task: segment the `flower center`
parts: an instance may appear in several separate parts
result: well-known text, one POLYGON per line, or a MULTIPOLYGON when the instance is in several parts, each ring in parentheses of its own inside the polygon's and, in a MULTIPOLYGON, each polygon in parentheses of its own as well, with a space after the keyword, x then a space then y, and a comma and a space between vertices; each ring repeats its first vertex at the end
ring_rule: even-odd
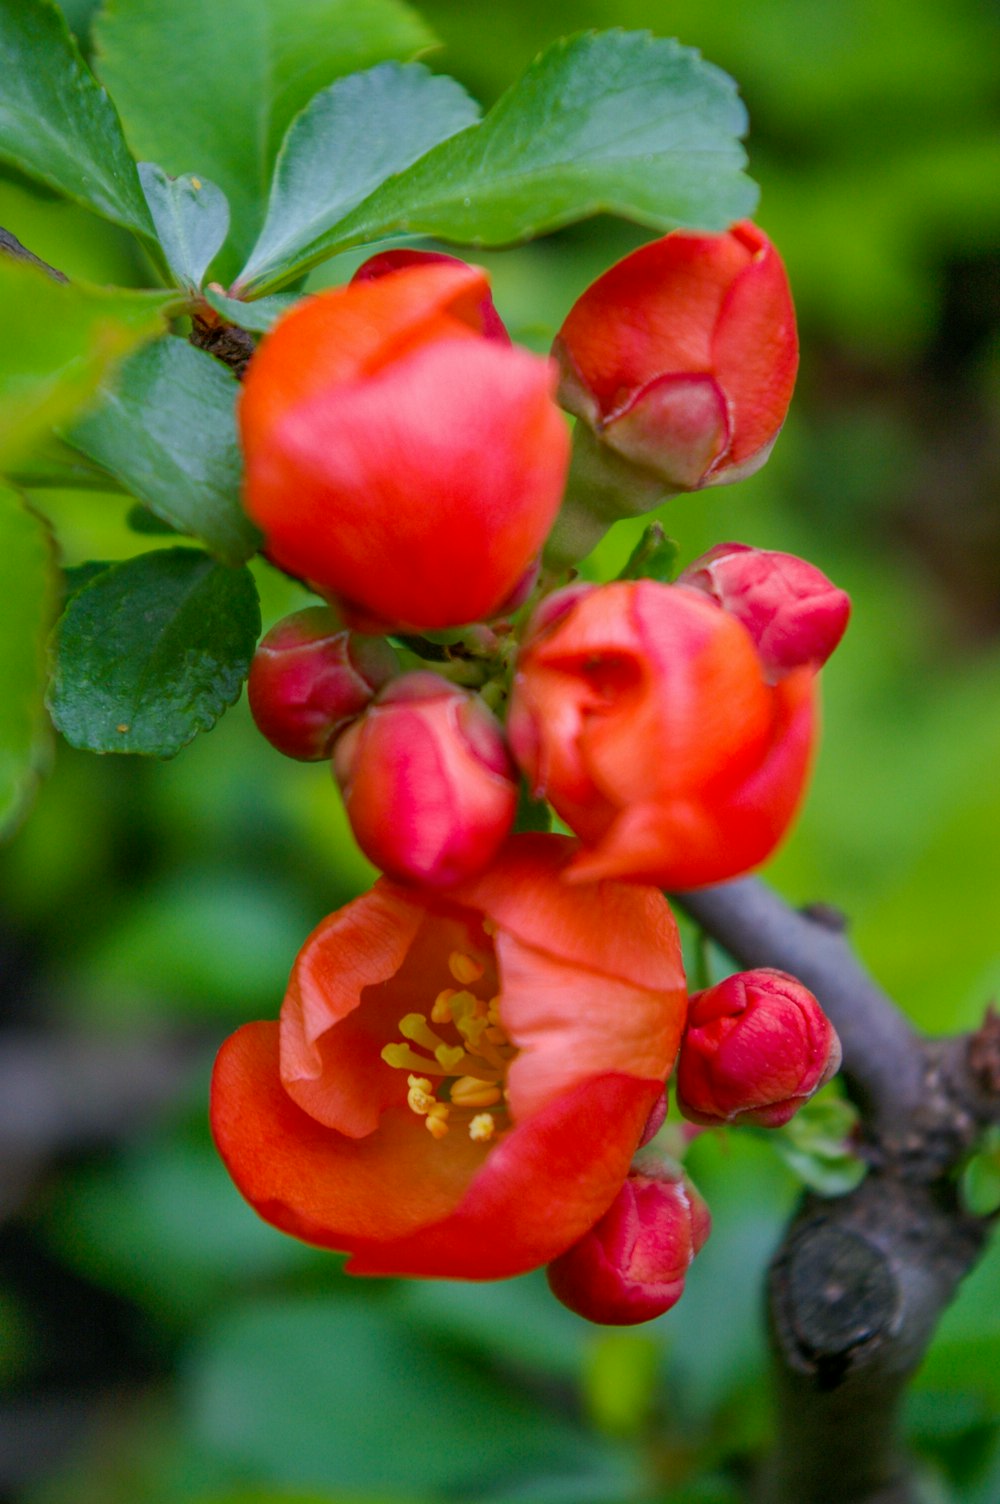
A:
POLYGON ((494 1112, 505 1113, 505 1084, 508 1067, 517 1052, 500 1025, 498 996, 485 1001, 469 989, 483 978, 485 966, 465 951, 454 950, 449 957, 448 968, 458 987, 447 987, 438 993, 428 1015, 412 1012, 400 1019, 399 1030, 405 1042, 386 1045, 380 1055, 391 1067, 408 1070, 408 1107, 425 1121, 425 1126, 435 1139, 441 1140, 458 1121, 463 1123, 474 1142, 489 1142, 498 1128, 494 1112))

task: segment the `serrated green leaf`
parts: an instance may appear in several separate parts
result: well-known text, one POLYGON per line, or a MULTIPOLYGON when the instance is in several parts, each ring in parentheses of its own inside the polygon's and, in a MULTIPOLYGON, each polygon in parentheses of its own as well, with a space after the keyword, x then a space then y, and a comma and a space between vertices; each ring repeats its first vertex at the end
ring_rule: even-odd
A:
POLYGON ((72 598, 58 626, 56 645, 56 666, 49 699, 53 720, 71 745, 97 752, 125 752, 171 758, 200 731, 209 729, 239 694, 260 630, 260 614, 255 585, 247 569, 233 570, 217 564, 201 551, 179 548, 137 556, 98 575, 72 598))
POLYGON ((204 178, 189 174, 172 177, 154 163, 143 162, 138 165, 139 176, 157 235, 170 269, 181 286, 198 289, 211 262, 223 245, 229 228, 229 206, 225 195, 217 185, 204 178))
POLYGON ((602 212, 614 213, 664 232, 684 225, 717 231, 754 209, 757 189, 742 171, 746 156, 738 141, 746 127, 746 116, 732 80, 690 48, 646 33, 615 32, 577 36, 550 46, 479 124, 450 139, 371 195, 330 234, 327 252, 395 233, 421 233, 472 246, 508 244, 602 212))
POLYGON ((0 467, 8 472, 12 463, 27 453, 34 440, 55 424, 70 419, 93 398, 104 375, 133 348, 158 334, 178 294, 95 288, 83 283, 62 284, 32 266, 0 256, 0 303, 4 310, 4 336, 0 344, 0 467))
POLYGON ((50 733, 43 703, 46 677, 45 646, 57 604, 58 592, 51 540, 42 521, 25 506, 16 493, 0 484, 0 618, 0 683, 3 695, 3 711, 0 715, 0 836, 8 832, 20 817, 33 791, 47 753, 50 733))
POLYGON ((151 239, 154 227, 114 106, 88 70, 58 8, 48 0, 0 0, 0 63, 4 85, 0 93, 0 157, 30 177, 36 178, 103 216, 151 239))
POLYGON ((434 76, 422 66, 387 63, 339 81, 317 95, 292 123, 278 158, 264 228, 237 282, 242 287, 266 287, 290 280, 325 258, 332 228, 386 180, 410 166, 433 147, 477 121, 479 108, 454 79, 434 76))
POLYGON ((205 301, 217 312, 237 327, 256 333, 266 333, 278 319, 300 300, 300 295, 282 293, 249 301, 227 296, 209 287, 203 294, 205 301))
POLYGON ((181 339, 169 336, 136 353, 123 366, 98 407, 64 434, 68 442, 101 466, 173 528, 202 540, 212 553, 228 564, 245 562, 257 548, 260 536, 241 506, 242 459, 237 441, 234 408, 239 383, 223 365, 181 339))
POLYGON ((159 163, 167 172, 204 174, 223 189, 232 210, 232 240, 239 254, 231 269, 238 268, 261 227, 273 162, 290 121, 317 91, 342 76, 389 58, 406 59, 435 40, 418 16, 399 0, 184 0, 109 0, 95 26, 96 70, 116 101, 129 142, 138 157, 159 163))

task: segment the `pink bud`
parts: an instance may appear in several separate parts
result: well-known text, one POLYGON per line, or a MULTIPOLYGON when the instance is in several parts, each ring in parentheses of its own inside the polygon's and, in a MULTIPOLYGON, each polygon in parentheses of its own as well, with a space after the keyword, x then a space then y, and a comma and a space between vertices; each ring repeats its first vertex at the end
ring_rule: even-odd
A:
POLYGON ((248 678, 248 699, 257 728, 282 754, 302 761, 319 760, 328 756, 336 734, 363 710, 375 693, 399 671, 397 656, 386 641, 349 632, 330 608, 318 606, 301 610, 283 619, 264 636, 255 653, 248 678))
POLYGON ((393 878, 443 888, 476 874, 489 865, 513 824, 517 799, 516 777, 499 723, 477 695, 453 685, 433 673, 422 671, 396 678, 356 724, 348 729, 334 747, 333 766, 355 836, 365 854, 393 878))
MULTIPOLYGON (((444 253, 408 248, 399 248, 379 253, 365 261, 357 270, 351 279, 352 283, 373 281, 399 270, 421 264, 446 263, 463 267, 469 265, 459 258, 444 253)), ((491 295, 487 289, 478 306, 483 337, 508 345, 512 342, 505 326, 493 303, 491 295)))
POLYGON ((792 670, 807 664, 818 670, 836 648, 846 628, 851 608, 850 598, 812 564, 796 556, 735 543, 719 544, 686 568, 676 583, 693 587, 705 593, 747 628, 757 647, 772 684, 792 670))
POLYGON ((765 968, 736 974, 712 987, 692 995, 677 1068, 677 1102, 685 1116, 697 1123, 748 1122, 778 1128, 790 1120, 800 1106, 834 1075, 841 1062, 841 1047, 836 1033, 813 994, 795 978, 783 972, 765 968))
POLYGON ((653 1319, 672 1307, 681 1296, 690 1263, 706 1241, 712 1224, 708 1209, 691 1183, 676 1169, 651 1162, 632 1170, 608 1211, 585 1236, 547 1267, 550 1289, 563 1304, 590 1321, 611 1325, 631 1325, 653 1319))

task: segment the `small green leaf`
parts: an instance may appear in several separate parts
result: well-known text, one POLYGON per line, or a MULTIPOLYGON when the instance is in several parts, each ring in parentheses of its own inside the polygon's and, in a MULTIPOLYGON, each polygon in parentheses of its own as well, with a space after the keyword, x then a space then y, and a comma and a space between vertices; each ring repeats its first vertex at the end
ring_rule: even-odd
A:
POLYGON ((674 578, 679 551, 678 543, 666 534, 661 524, 656 521, 647 527, 618 577, 622 580, 636 580, 646 578, 662 583, 671 583, 674 578))
POLYGON ((22 814, 36 784, 48 751, 50 735, 44 704, 46 673, 45 649, 49 631, 57 610, 58 588, 51 539, 42 521, 26 507, 16 493, 0 484, 0 618, 0 684, 3 690, 3 711, 0 715, 0 836, 8 832, 22 814))
POLYGON ((641 33, 612 32, 577 36, 550 46, 479 124, 446 141, 361 203, 328 237, 327 252, 397 232, 429 234, 465 245, 503 245, 603 212, 614 213, 665 232, 683 225, 718 231, 754 209, 757 189, 742 171, 746 156, 737 141, 746 129, 746 115, 731 78, 679 43, 641 33))
POLYGON ((237 327, 256 333, 268 332, 277 319, 302 299, 300 294, 282 293, 249 301, 227 296, 210 286, 204 292, 203 297, 212 308, 237 327))
POLYGON ((765 1135, 783 1160, 808 1187, 823 1196, 832 1197, 844 1195, 861 1183, 867 1172, 867 1164, 851 1151, 851 1141, 858 1122, 857 1112, 853 1105, 828 1088, 826 1092, 806 1103, 784 1128, 765 1131, 765 1135))
POLYGON ((236 379, 221 364, 183 340, 169 336, 138 352, 123 366, 101 404, 63 435, 69 443, 100 465, 163 520, 181 532, 198 538, 225 563, 238 564, 247 559, 257 548, 260 536, 243 510, 240 499, 242 461, 236 434, 234 403, 239 388, 236 379))
POLYGON ((232 211, 232 239, 240 255, 231 264, 235 272, 258 234, 266 202, 272 166, 290 121, 316 92, 342 76, 389 58, 405 59, 433 44, 434 36, 402 0, 169 0, 117 0, 103 8, 95 26, 96 70, 116 101, 129 143, 138 157, 159 163, 168 173, 206 175, 224 191, 232 211))
POLYGON ((209 265, 224 243, 229 227, 229 204, 222 190, 207 179, 190 174, 172 177, 155 164, 143 162, 137 168, 158 238, 170 269, 180 285, 196 290, 200 287, 209 265))
POLYGON ((660 1361, 660 1345, 655 1339, 643 1333, 604 1330, 594 1333, 588 1347, 582 1378, 583 1395, 589 1415, 596 1428, 608 1435, 626 1437, 641 1433, 648 1421, 655 1401, 660 1361))
POLYGON ((153 228, 146 202, 113 105, 87 68, 58 8, 48 0, 0 0, 0 57, 4 85, 0 95, 0 157, 33 178, 37 178, 99 214, 151 239, 153 228))
POLYGON ((388 63, 339 81, 317 95, 293 122, 279 154, 264 228, 237 283, 243 287, 271 287, 301 274, 326 257, 331 229, 387 179, 407 168, 433 147, 476 121, 479 107, 452 78, 432 76, 423 66, 388 63))
POLYGON ((1000 1155, 995 1152, 975 1154, 967 1163, 962 1173, 960 1185, 963 1205, 972 1215, 982 1217, 990 1216, 1000 1210, 1000 1155))
POLYGON ((179 548, 141 555, 106 570, 73 596, 59 624, 55 675, 49 696, 54 723, 72 745, 96 752, 127 752, 171 758, 200 731, 209 729, 239 694, 260 630, 260 614, 255 585, 247 569, 232 570, 217 564, 201 551, 179 548))
POLYGON ((0 303, 4 310, 4 332, 0 347, 0 468, 9 469, 12 462, 26 454, 33 441, 55 424, 69 420, 92 399, 106 373, 135 346, 157 336, 178 294, 95 288, 83 283, 62 284, 30 265, 0 256, 0 303))

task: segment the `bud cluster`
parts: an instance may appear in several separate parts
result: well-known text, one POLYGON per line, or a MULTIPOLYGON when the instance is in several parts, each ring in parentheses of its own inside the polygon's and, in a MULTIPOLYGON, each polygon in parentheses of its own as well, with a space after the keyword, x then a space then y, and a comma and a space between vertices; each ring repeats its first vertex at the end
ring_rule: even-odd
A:
POLYGON ((616 519, 649 509, 669 493, 737 480, 763 464, 785 416, 798 360, 794 316, 781 259, 757 227, 744 223, 719 236, 674 233, 632 254, 597 281, 570 311, 548 361, 512 345, 481 270, 442 254, 397 249, 371 258, 347 285, 302 301, 274 327, 251 362, 240 407, 248 506, 271 560, 326 601, 279 622, 262 640, 250 674, 249 703, 259 729, 285 756, 329 761, 358 844, 385 876, 367 898, 327 919, 303 949, 281 1017, 279 1087, 321 1127, 293 1153, 280 1145, 298 1132, 275 1090, 274 1033, 235 1038, 217 1089, 217 1134, 240 1188, 280 1226, 351 1252, 371 1271, 482 1275, 548 1263, 553 1292, 589 1320, 643 1321, 671 1307, 709 1230, 708 1210, 676 1164, 644 1148, 664 1120, 664 1084, 679 1050, 677 1103, 694 1122, 780 1124, 837 1069, 837 1040, 812 994, 781 972, 751 972, 693 996, 686 1021, 676 930, 661 893, 733 879, 764 861, 787 831, 804 792, 817 738, 817 674, 846 628, 849 599, 806 560, 737 543, 719 544, 668 583, 657 577, 582 584, 571 567, 616 519), (451 1151, 459 1124, 484 1158, 460 1205, 427 1222, 450 1232, 385 1232, 369 1190, 304 1192, 300 1166, 325 1132, 345 1187, 355 1172, 347 1148, 399 1112, 384 1151, 392 1168, 451 1151), (548 1163, 564 1176, 564 1219, 546 1241, 529 1223, 548 1163), (511 1225, 480 1244, 476 1269, 463 1265, 457 1229, 475 1224, 481 1207, 510 1206, 511 1225), (519 809, 552 808, 574 837, 513 835, 519 809), (637 925, 650 936, 639 960, 630 954, 637 925), (246 1113, 263 1115, 252 1147, 246 1113), (365 1027, 342 1020, 371 1007, 365 1027), (387 1028, 389 1042, 361 1066, 387 1028))

